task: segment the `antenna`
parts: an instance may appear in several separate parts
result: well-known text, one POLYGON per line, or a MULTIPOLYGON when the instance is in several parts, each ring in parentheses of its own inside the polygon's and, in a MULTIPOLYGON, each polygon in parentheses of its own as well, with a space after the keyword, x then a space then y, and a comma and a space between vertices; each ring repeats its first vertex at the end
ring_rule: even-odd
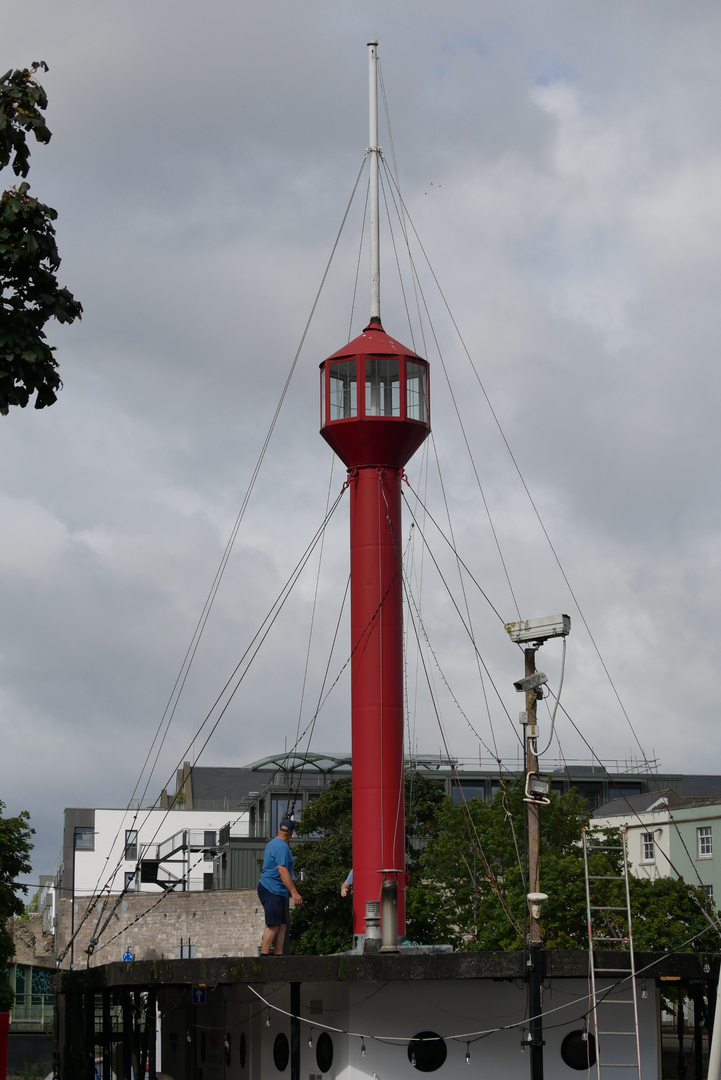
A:
POLYGON ((379 171, 378 120, 377 66, 377 39, 367 42, 369 51, 369 143, 368 152, 370 156, 370 191, 369 196, 370 226, 370 321, 380 323, 380 241, 379 218, 379 171))

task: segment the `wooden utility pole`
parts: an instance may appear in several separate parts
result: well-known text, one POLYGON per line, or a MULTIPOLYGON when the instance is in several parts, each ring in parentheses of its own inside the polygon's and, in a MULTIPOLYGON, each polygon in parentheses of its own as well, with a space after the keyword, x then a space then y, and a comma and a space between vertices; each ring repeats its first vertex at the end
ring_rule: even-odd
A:
MULTIPOLYGON (((542 946, 539 908, 529 904, 530 932, 529 1011, 531 1019, 529 1029, 530 1034, 531 1080, 543 1080, 543 1038, 541 1010, 542 1006, 542 946)), ((527 800, 528 867, 528 894, 540 893, 540 832, 539 801, 527 800)), ((528 792, 528 777, 537 775, 538 770, 537 741, 537 692, 535 688, 526 691, 526 714, 524 727, 526 787, 528 792)), ((525 660, 525 677, 536 674, 535 647, 529 647, 524 650, 525 660)))

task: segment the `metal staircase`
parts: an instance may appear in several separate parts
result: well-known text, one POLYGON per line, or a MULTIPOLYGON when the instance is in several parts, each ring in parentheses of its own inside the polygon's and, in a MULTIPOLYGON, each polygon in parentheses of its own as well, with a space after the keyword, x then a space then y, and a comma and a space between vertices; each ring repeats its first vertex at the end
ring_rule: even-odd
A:
MULTIPOLYGON (((596 1058, 595 1066, 597 1080, 604 1080, 614 1074, 610 1070, 634 1070, 638 1080, 642 1080, 637 993, 626 837, 626 829, 621 827, 621 845, 594 843, 587 830, 583 829, 583 847, 588 937, 589 969, 596 1058), (589 856, 597 852, 616 852, 622 852, 623 874, 589 874, 589 856), (609 949, 619 946, 630 959, 630 966, 598 967, 596 963, 596 946, 602 943, 609 949), (625 887, 625 905, 604 903, 604 892, 609 890, 601 882, 622 881, 625 887), (621 996, 597 990, 597 977, 605 979, 622 979, 621 996)), ((609 954, 606 950, 604 963, 609 954)))

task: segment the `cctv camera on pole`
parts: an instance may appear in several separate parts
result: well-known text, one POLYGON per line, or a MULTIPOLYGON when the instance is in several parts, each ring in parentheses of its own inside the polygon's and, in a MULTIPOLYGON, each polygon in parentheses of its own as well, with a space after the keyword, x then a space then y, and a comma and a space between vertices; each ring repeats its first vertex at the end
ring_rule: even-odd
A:
POLYGON ((537 701, 544 696, 544 687, 549 681, 544 673, 536 670, 535 655, 538 648, 546 641, 559 637, 563 638, 565 659, 565 639, 570 631, 570 616, 563 614, 529 620, 521 620, 506 624, 506 630, 514 643, 524 646, 525 676, 514 683, 515 690, 526 695, 526 707, 519 717, 524 728, 526 758, 524 800, 527 804, 528 824, 528 897, 530 912, 529 1010, 530 1018, 528 1036, 524 1043, 531 1049, 531 1080, 543 1080, 543 1044, 541 992, 543 979, 540 917, 542 905, 548 898, 540 890, 539 854, 540 850, 540 806, 549 803, 550 783, 538 775, 538 754, 537 701))

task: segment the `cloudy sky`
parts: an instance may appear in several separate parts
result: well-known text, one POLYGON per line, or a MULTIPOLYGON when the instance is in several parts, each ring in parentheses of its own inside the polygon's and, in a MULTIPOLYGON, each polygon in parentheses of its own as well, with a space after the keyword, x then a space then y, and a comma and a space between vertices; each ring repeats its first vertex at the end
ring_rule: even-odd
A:
MULTIPOLYGON (((715 735, 721 517, 719 495, 721 195, 720 10, 715 3, 541 1, 238 2, 37 0, 11 8, 3 23, 3 69, 45 59, 52 143, 32 148, 31 190, 57 209, 62 282, 84 303, 83 323, 51 331, 66 386, 54 408, 0 417, 0 795, 12 812, 28 808, 38 831, 36 872, 52 870, 64 806, 125 805, 130 798, 235 521, 299 342, 367 144, 367 38, 377 36, 404 200, 475 366, 477 378, 417 246, 412 249, 429 314, 419 322, 406 254, 400 261, 411 317, 409 325, 387 225, 383 237, 383 313, 386 330, 427 354, 432 366, 434 439, 407 470, 436 520, 449 530, 439 479, 440 467, 459 553, 504 619, 516 612, 498 548, 524 618, 567 610, 573 619, 563 700, 574 722, 604 760, 654 754, 665 771, 721 771, 721 750, 715 735), (636 743, 479 386, 481 380, 638 738, 636 743)), ((208 711, 341 487, 344 472, 318 434, 318 363, 348 339, 366 182, 364 175, 149 790, 153 798, 171 776, 208 711)), ((327 531, 319 575, 317 550, 200 759, 204 764, 244 764, 291 744, 315 710, 348 573, 346 496, 327 531), (317 604, 304 701, 301 692, 317 580, 317 604)), ((477 760, 480 741, 511 759, 516 751, 520 657, 472 582, 464 582, 477 645, 501 694, 488 686, 490 722, 468 636, 419 538, 409 538, 407 514, 403 537, 432 655, 426 656, 450 751, 477 760)), ((418 752, 437 753, 441 738, 415 647, 408 647, 409 726, 418 752)), ((342 676, 319 716, 311 749, 344 750, 350 744, 347 676, 342 676)), ((458 570, 447 546, 429 525, 428 542, 462 608, 458 570)), ((361 332, 368 312, 367 251, 364 247, 352 331, 361 332)), ((563 755, 588 760, 590 754, 565 717, 558 726, 563 755)), ((332 682, 349 654, 345 619, 328 670, 332 682)), ((541 657, 553 684, 559 676, 560 647, 548 644, 541 657)), ((384 124, 380 142, 392 163, 384 124)))

